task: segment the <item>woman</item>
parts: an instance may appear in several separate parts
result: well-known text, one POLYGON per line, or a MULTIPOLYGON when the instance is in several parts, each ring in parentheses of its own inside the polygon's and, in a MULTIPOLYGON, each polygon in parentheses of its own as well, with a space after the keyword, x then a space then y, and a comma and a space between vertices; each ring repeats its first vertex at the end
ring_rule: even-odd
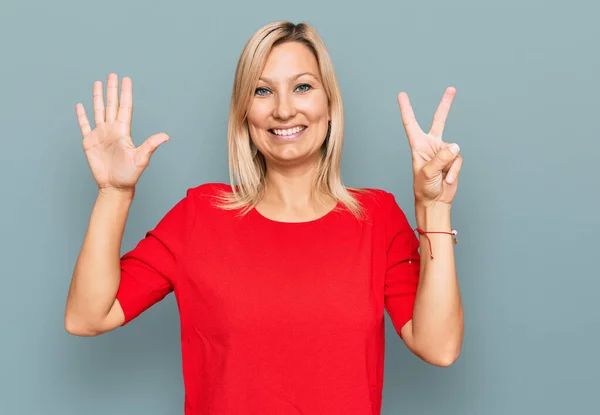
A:
POLYGON ((180 313, 186 414, 380 414, 382 396, 384 343, 384 308, 388 312, 399 335, 413 353, 433 365, 448 366, 458 357, 463 335, 463 315, 453 256, 450 210, 462 161, 455 148, 440 140, 455 89, 449 88, 444 95, 428 135, 418 127, 406 94, 399 94, 399 104, 412 151, 417 225, 422 236, 420 243, 392 195, 379 189, 346 189, 339 176, 343 133, 343 113, 340 92, 329 55, 315 30, 306 24, 275 22, 258 30, 243 49, 235 76, 228 129, 229 161, 232 185, 209 183, 192 188, 131 251, 120 257, 121 239, 136 183, 156 148, 168 140, 167 134, 155 134, 136 149, 130 137, 132 106, 131 79, 124 78, 118 103, 116 74, 108 77, 106 109, 101 82, 94 83, 94 127, 92 131, 82 104, 76 105, 85 152, 99 190, 82 249, 76 264, 66 306, 65 326, 69 334, 95 336, 124 325, 174 290, 180 313))

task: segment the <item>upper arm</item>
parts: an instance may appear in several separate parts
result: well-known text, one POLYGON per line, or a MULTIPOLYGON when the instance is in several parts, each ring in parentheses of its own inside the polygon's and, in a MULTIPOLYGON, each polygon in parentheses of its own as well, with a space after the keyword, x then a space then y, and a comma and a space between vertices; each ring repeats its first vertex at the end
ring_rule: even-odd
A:
POLYGON ((398 334, 412 351, 412 322, 413 312, 420 275, 420 269, 419 240, 415 235, 404 213, 400 208, 391 194, 387 194, 385 206, 386 260, 384 294, 385 308, 389 315, 398 334))
POLYGON ((160 221, 133 249, 122 256, 120 264, 121 274, 115 303, 111 312, 110 318, 107 317, 107 327, 112 327, 117 324, 124 325, 161 300, 174 290, 180 275, 182 267, 181 261, 187 246, 187 239, 191 231, 194 214, 193 202, 188 190, 188 195, 177 203, 160 221))

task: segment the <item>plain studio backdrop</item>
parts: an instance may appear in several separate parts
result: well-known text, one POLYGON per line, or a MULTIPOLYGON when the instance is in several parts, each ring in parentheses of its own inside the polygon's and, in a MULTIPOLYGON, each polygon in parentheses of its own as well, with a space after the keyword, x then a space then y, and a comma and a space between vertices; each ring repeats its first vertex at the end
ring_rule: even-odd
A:
POLYGON ((278 19, 312 23, 324 38, 337 71, 345 105, 346 129, 342 174, 347 185, 383 188, 393 193, 415 227, 410 156, 396 97, 401 90, 409 94, 419 123, 427 129, 445 87, 456 86, 457 92, 444 135, 445 141, 459 143, 464 161, 452 214, 459 241, 455 249, 465 311, 465 339, 461 356, 450 368, 437 368, 420 361, 401 343, 386 314, 386 354, 383 414, 503 415, 507 414, 598 414, 600 327, 599 304, 600 171, 598 18, 600 7, 593 1, 403 1, 385 2, 265 1, 240 2, 144 1, 4 0, 0 6, 0 83, 1 271, 0 414, 15 414, 178 414, 184 410, 177 306, 172 294, 126 327, 93 339, 68 336, 62 325, 67 290, 97 191, 84 155, 74 107, 82 101, 92 119, 92 84, 112 71, 132 78, 134 93, 133 140, 138 145, 151 134, 164 131, 172 138, 155 153, 137 188, 124 237, 123 251, 131 249, 190 188, 204 182, 227 181, 226 127, 233 76, 238 57, 249 36, 262 25, 278 19))

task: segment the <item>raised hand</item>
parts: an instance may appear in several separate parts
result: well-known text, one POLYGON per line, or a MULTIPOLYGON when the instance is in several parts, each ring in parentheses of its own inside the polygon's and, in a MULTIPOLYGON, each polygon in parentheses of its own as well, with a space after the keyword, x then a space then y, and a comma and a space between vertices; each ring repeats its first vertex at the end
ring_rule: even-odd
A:
POLYGON ((163 133, 154 134, 136 148, 131 137, 131 124, 133 103, 132 96, 132 84, 131 79, 126 77, 122 79, 120 101, 118 95, 118 78, 116 74, 112 73, 108 75, 106 96, 107 100, 106 109, 104 105, 103 86, 101 81, 96 81, 93 86, 93 99, 95 128, 92 129, 83 105, 79 102, 76 106, 76 112, 83 139, 83 148, 94 178, 98 185, 100 191, 121 190, 133 190, 143 172, 148 165, 151 156, 158 146, 167 141, 169 137, 163 133))
POLYGON ((398 99, 404 126, 411 150, 413 167, 415 201, 425 204, 429 204, 437 202, 451 204, 457 190, 458 177, 462 164, 462 158, 459 154, 459 145, 442 142, 442 136, 448 114, 456 92, 454 87, 447 88, 435 113, 429 133, 423 132, 416 119, 407 94, 403 92, 399 94, 398 99))

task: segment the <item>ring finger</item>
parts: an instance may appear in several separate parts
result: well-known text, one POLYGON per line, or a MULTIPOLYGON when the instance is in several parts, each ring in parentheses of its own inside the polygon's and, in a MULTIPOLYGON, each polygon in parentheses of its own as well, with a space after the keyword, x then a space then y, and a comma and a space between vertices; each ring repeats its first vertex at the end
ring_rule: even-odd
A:
POLYGON ((449 169, 445 179, 448 184, 453 184, 458 176, 459 173, 462 166, 463 159, 459 154, 451 165, 449 169))

